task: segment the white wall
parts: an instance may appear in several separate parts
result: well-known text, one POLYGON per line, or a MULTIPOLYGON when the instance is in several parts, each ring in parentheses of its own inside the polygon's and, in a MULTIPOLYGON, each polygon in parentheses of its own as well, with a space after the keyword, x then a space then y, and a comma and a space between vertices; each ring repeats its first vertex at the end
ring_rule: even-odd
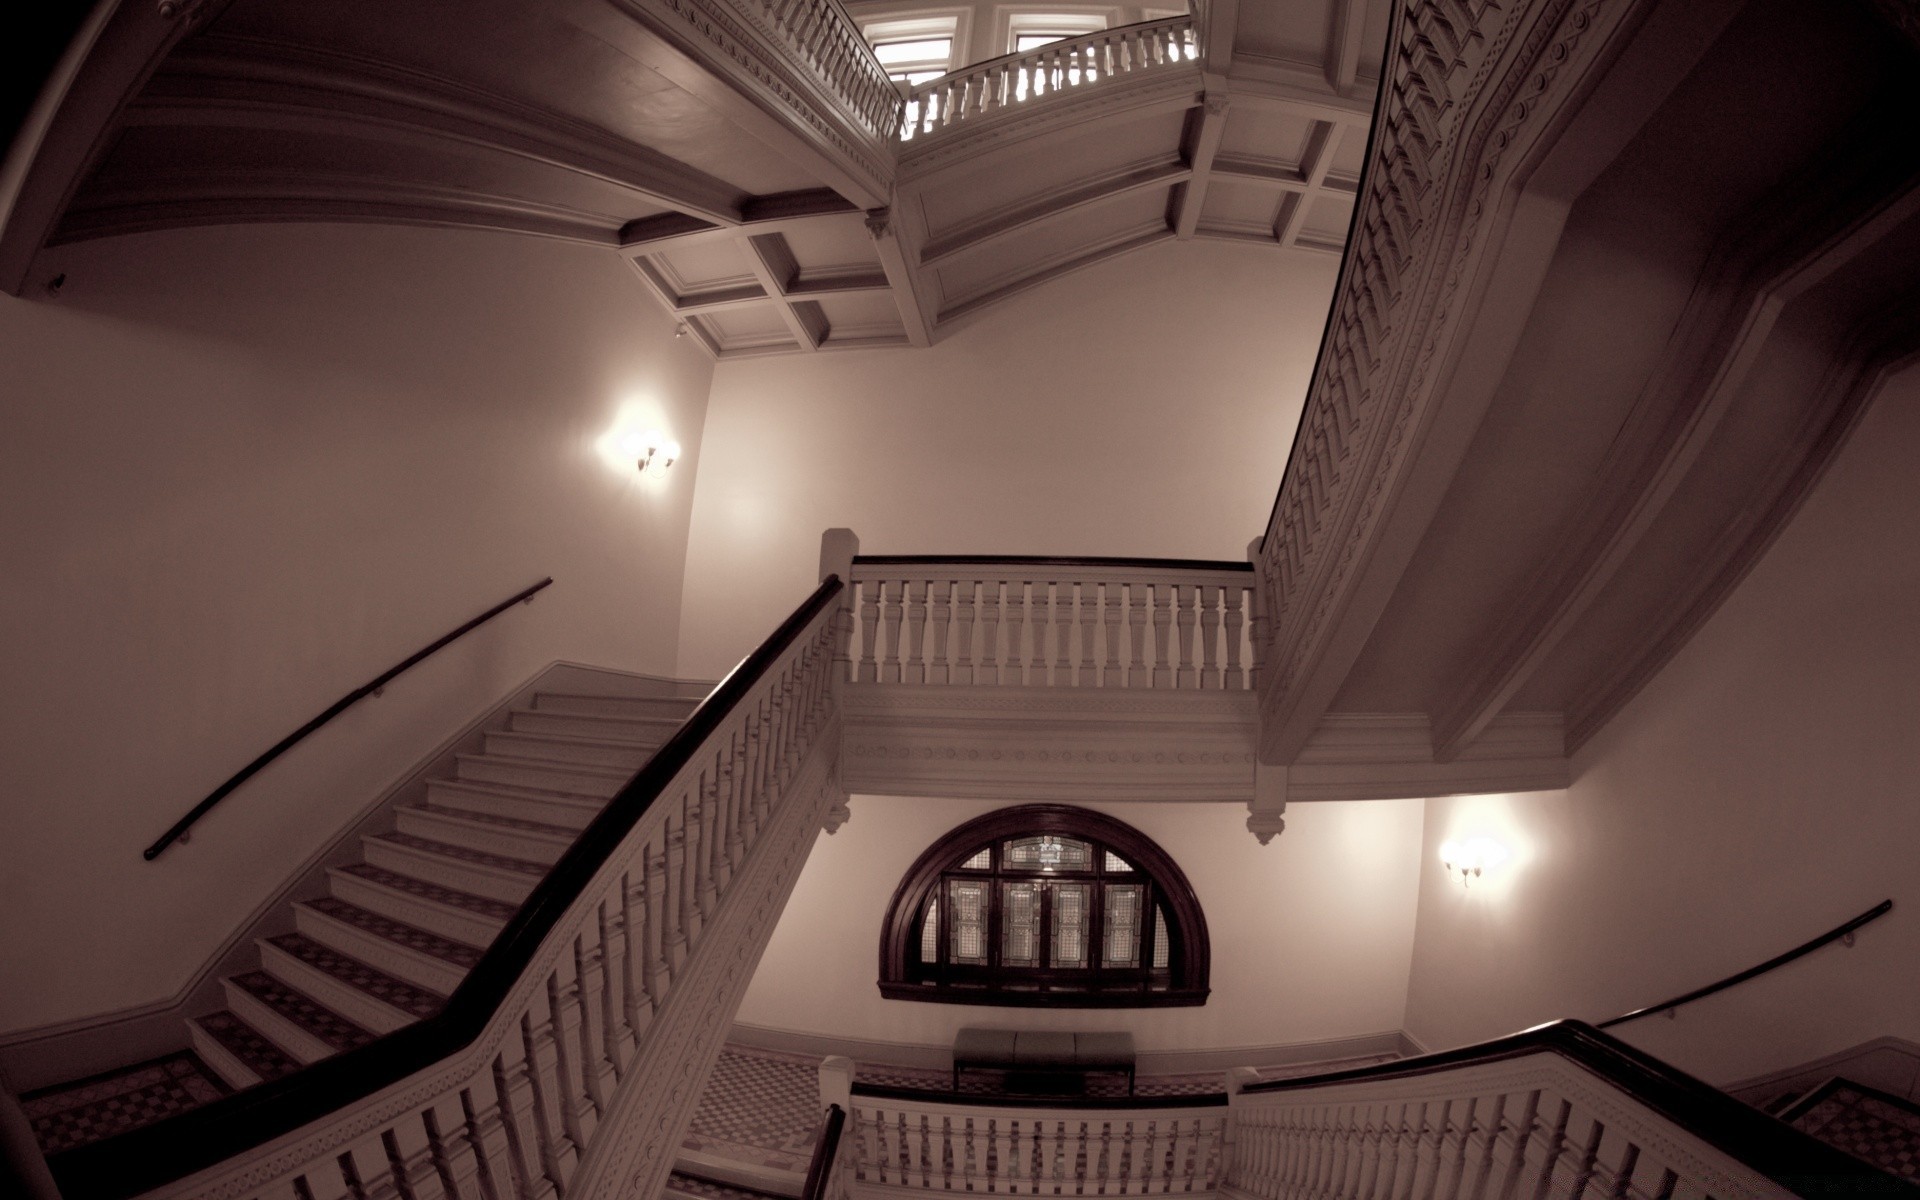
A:
POLYGON ((1730 1083, 1887 1035, 1920 1040, 1920 737, 1920 471, 1920 374, 1909 373, 1884 392, 1799 513, 1744 582, 1675 659, 1577 758, 1575 785, 1561 793, 1430 802, 1408 1012, 1409 1032, 1433 1049, 1474 1041, 1561 1016, 1598 1020, 1708 983, 1787 949, 1889 896, 1896 906, 1850 949, 1831 948, 1681 1012, 1620 1027, 1629 1040, 1716 1083, 1730 1083), (1502 878, 1465 893, 1437 868, 1439 841, 1490 830, 1520 852, 1502 878))
POLYGON ((1095 266, 999 305, 928 350, 843 352, 722 362, 716 367, 688 560, 680 670, 695 675, 717 675, 753 648, 811 590, 817 579, 819 536, 826 527, 851 526, 868 553, 1136 555, 1244 560, 1245 545, 1264 528, 1296 426, 1338 266, 1331 255, 1202 242, 1160 244, 1095 266))
POLYGON ((163 998, 185 981, 232 927, 389 781, 542 666, 559 658, 669 674, 674 662, 687 523, 710 365, 611 254, 549 242, 449 231, 345 227, 260 226, 150 235, 72 247, 58 256, 68 284, 58 300, 0 298, 5 438, 0 438, 0 620, 6 628, 0 707, 0 1031, 37 1026, 163 998), (480 610, 551 573, 556 584, 345 715, 226 801, 183 845, 146 864, 139 851, 214 785, 344 693, 480 610), (621 418, 665 426, 686 445, 687 458, 659 488, 601 460, 595 445, 621 418))
POLYGON ((917 856, 948 830, 1001 804, 856 795, 851 802, 852 821, 832 836, 821 834, 736 1017, 744 1024, 831 1037, 922 1045, 948 1045, 961 1025, 1056 1029, 1129 1029, 1146 1052, 1273 1046, 1398 1031, 1402 1026, 1414 922, 1421 816, 1420 801, 1294 805, 1284 834, 1264 848, 1245 830, 1245 808, 1227 805, 1107 804, 1088 806, 1126 822, 1153 838, 1186 873, 1206 915, 1211 941, 1211 999, 1199 1008, 1070 1010, 1007 1008, 882 999, 876 986, 881 925, 894 890, 917 856))

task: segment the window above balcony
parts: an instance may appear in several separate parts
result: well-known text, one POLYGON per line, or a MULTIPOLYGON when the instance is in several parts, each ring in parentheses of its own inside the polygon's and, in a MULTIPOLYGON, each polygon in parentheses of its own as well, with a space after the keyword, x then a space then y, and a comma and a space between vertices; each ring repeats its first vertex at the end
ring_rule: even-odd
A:
POLYGON ((1182 871, 1154 842, 1125 824, 1092 811, 1059 805, 1032 805, 1001 810, 963 825, 939 840, 916 861, 897 889, 883 928, 881 992, 891 999, 1036 1007, 1141 1007, 1203 1004, 1207 994, 1208 946, 1204 918, 1182 871))

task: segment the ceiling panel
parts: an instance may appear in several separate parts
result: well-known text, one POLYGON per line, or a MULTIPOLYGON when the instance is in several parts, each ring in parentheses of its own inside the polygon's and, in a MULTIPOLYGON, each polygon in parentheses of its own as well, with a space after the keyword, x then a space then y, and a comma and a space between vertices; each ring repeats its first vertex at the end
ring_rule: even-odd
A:
POLYGON ((754 281, 756 277, 742 249, 732 240, 715 239, 688 243, 650 256, 674 290, 683 294, 754 281))

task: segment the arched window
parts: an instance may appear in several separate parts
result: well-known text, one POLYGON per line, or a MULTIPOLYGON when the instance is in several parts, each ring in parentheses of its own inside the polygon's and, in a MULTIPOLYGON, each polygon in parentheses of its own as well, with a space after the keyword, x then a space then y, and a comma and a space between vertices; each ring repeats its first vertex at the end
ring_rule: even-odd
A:
POLYGON ((1068 805, 1030 805, 1000 810, 960 826, 931 846, 911 867, 894 893, 882 931, 880 989, 887 998, 1017 1006, 1136 1007, 1204 1004, 1208 993, 1208 938, 1197 900, 1180 868, 1146 836, 1114 818, 1068 805))

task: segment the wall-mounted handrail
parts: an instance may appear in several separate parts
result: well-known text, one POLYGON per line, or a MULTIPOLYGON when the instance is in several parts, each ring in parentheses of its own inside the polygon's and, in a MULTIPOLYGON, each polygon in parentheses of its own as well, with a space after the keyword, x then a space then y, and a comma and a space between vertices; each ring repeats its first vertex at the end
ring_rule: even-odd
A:
POLYGON ((424 647, 373 679, 348 693, 252 761, 201 800, 143 852, 143 859, 152 861, 175 841, 181 840, 193 824, 227 796, 286 751, 360 700, 384 687, 391 680, 444 647, 516 604, 530 601, 535 594, 552 584, 552 578, 548 577, 490 608, 424 647))
POLYGON ((1889 898, 1842 924, 1794 948, 1754 966, 1715 982, 1652 1005, 1639 1008, 1599 1023, 1594 1027, 1605 1029, 1664 1011, 1670 1011, 1690 1002, 1709 996, 1776 969, 1832 942, 1849 937, 1854 931, 1886 914, 1893 906, 1889 898))
POLYGON ((1557 1054, 1605 1080, 1648 1110, 1710 1146, 1801 1196, 1870 1195, 1920 1197, 1920 1190, 1761 1112, 1721 1091, 1580 1021, 1560 1021, 1483 1043, 1404 1060, 1307 1077, 1251 1083, 1242 1087, 1242 1095, 1261 1095, 1431 1075, 1545 1053, 1557 1054))
POLYGON ((436 1014, 286 1075, 143 1127, 48 1157, 63 1195, 94 1200, 124 1200, 222 1162, 310 1124, 453 1057, 477 1040, 510 996, 547 939, 657 801, 801 639, 839 599, 844 585, 831 575, 797 611, 718 685, 673 735, 596 816, 540 882, 436 1014))
POLYGON ((846 1119, 846 1111, 838 1103, 828 1106, 818 1133, 799 1200, 825 1200, 831 1180, 830 1171, 837 1155, 846 1119))

